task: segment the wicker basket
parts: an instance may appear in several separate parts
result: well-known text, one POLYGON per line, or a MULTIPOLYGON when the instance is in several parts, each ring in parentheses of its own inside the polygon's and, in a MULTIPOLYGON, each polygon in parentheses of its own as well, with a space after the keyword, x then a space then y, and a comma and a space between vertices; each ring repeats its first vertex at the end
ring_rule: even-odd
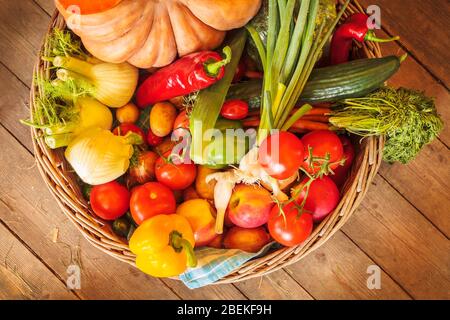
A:
MULTIPOLYGON (((382 160, 382 151, 385 140, 381 137, 373 137, 362 140, 358 147, 357 154, 351 175, 344 188, 342 199, 335 211, 316 227, 309 239, 300 246, 289 248, 282 248, 263 257, 249 261, 231 274, 215 284, 231 283, 265 275, 298 261, 321 246, 337 231, 343 226, 360 204, 377 172, 382 160)), ((113 233, 109 224, 103 221, 94 215, 83 197, 75 175, 66 161, 62 150, 51 150, 47 148, 41 136, 39 129, 32 129, 32 137, 37 166, 46 184, 66 216, 70 219, 91 244, 106 253, 124 262, 135 265, 135 257, 130 251, 127 244, 113 233)), ((50 74, 50 64, 40 59, 41 56, 47 56, 48 47, 45 41, 44 42, 34 70, 34 79, 41 78, 48 78, 50 74)), ((354 47, 355 54, 372 58, 382 56, 379 46, 374 43, 368 43, 363 46, 354 47)), ((30 110, 32 114, 35 107, 35 98, 42 94, 42 89, 36 83, 32 84, 30 99, 30 110)), ((64 20, 56 11, 52 18, 48 33, 55 27, 65 28, 64 20)), ((357 1, 352 1, 344 16, 363 10, 357 1)))

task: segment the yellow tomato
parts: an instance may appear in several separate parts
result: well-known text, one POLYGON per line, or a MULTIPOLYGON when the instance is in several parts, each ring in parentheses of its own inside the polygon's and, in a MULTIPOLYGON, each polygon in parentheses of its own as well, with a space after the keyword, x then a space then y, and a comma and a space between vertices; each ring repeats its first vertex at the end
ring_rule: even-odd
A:
POLYGON ((121 123, 135 123, 139 118, 140 113, 138 107, 132 103, 130 103, 116 110, 116 116, 117 120, 121 123))

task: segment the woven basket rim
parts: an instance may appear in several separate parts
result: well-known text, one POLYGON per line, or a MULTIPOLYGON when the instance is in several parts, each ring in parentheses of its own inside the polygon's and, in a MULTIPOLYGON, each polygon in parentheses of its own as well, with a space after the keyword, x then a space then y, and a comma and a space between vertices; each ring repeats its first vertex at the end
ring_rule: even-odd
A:
MULTIPOLYGON (((350 177, 345 186, 338 208, 316 227, 308 240, 299 246, 290 248, 282 248, 266 255, 249 261, 227 276, 213 284, 232 283, 266 275, 298 261, 320 247, 336 232, 340 229, 355 211, 361 202, 378 171, 382 161, 382 152, 384 144, 384 137, 371 137, 361 140, 350 177)), ((40 130, 32 128, 31 132, 35 157, 38 169, 46 184, 62 211, 92 245, 113 257, 134 266, 135 257, 130 251, 126 242, 115 235, 108 223, 95 216, 83 197, 75 177, 65 159, 62 150, 51 150, 47 148, 40 134, 40 130)), ((56 9, 52 18, 35 65, 33 81, 30 92, 30 112, 32 118, 35 105, 35 98, 42 94, 42 90, 34 79, 50 77, 49 63, 42 60, 40 56, 45 56, 48 49, 46 41, 47 35, 56 27, 65 29, 65 22, 56 9)), ((359 46, 358 50, 364 55, 371 58, 381 56, 381 51, 378 44, 369 42, 359 46)), ((347 9, 344 17, 355 12, 365 12, 357 1, 353 0, 347 9)))

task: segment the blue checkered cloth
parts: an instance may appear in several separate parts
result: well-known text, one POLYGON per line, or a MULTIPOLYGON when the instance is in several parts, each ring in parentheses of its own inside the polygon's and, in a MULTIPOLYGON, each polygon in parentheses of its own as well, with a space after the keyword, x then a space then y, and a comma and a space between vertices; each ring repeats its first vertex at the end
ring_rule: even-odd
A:
POLYGON ((188 288, 193 289, 199 288, 213 283, 228 275, 248 261, 252 259, 263 255, 269 251, 273 244, 269 244, 257 253, 250 253, 235 249, 229 250, 209 248, 202 248, 195 251, 198 262, 197 268, 192 268, 178 277, 188 288))

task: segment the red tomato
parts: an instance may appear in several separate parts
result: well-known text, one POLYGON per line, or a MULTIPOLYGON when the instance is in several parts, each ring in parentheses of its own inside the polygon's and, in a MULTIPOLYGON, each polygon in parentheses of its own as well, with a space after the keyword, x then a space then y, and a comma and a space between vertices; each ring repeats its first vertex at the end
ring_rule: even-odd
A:
POLYGON ((142 223, 146 220, 157 215, 166 214, 174 214, 176 211, 176 202, 174 194, 169 188, 160 183, 154 182, 150 182, 133 189, 130 201, 130 211, 135 222, 140 225, 142 223))
POLYGON ((338 136, 333 132, 325 130, 319 130, 308 133, 301 138, 305 148, 305 155, 307 158, 303 164, 303 168, 310 173, 314 174, 320 171, 321 167, 324 163, 327 156, 329 157, 330 169, 333 170, 340 166, 339 161, 341 161, 343 157, 343 146, 338 136), (309 163, 309 150, 311 150, 314 158, 319 158, 321 159, 316 159, 309 163))
POLYGON ((123 123, 117 127, 113 130, 113 134, 117 136, 125 136, 130 132, 132 132, 138 134, 142 139, 144 144, 146 140, 146 137, 144 131, 140 128, 134 124, 130 123, 123 123))
POLYGON ((343 166, 338 166, 334 171, 335 175, 330 175, 330 178, 335 182, 338 187, 342 187, 346 181, 354 160, 355 154, 355 149, 351 141, 348 137, 344 136, 339 136, 340 139, 343 145, 344 151, 344 156, 345 162, 343 166))
POLYGON ((245 101, 239 100, 235 99, 237 100, 230 100, 224 103, 224 104, 221 110, 221 116, 227 119, 234 120, 241 120, 247 117, 249 112, 249 105, 245 101))
MULTIPOLYGON (((305 204, 304 209, 309 212, 312 213, 314 222, 320 222, 332 212, 337 206, 340 200, 340 194, 338 188, 331 178, 325 176, 320 179, 316 179, 311 183, 305 204)), ((301 204, 305 198, 306 190, 303 186, 309 181, 309 178, 305 178, 299 186, 295 187, 292 191, 292 196, 296 198, 296 203, 301 204)))
POLYGON ((262 79, 264 76, 265 75, 261 72, 255 71, 247 71, 245 74, 246 77, 250 79, 262 79))
POLYGON ((173 135, 177 138, 179 138, 183 136, 189 131, 190 127, 190 121, 187 115, 186 109, 178 115, 174 123, 173 131, 173 135))
POLYGON ((313 229, 313 219, 311 214, 303 212, 299 217, 299 212, 295 205, 291 203, 283 208, 283 212, 280 212, 280 207, 277 205, 272 209, 268 225, 269 232, 273 239, 282 245, 290 247, 298 245, 305 241, 310 235, 313 229))
POLYGON ((90 201, 92 209, 96 215, 105 220, 115 220, 123 215, 128 211, 130 202, 130 194, 127 188, 115 181, 113 181, 108 183, 100 185, 94 186, 91 191, 90 197, 90 201))
POLYGON ((259 151, 259 163, 270 176, 279 180, 284 180, 293 176, 299 169, 304 161, 304 146, 301 140, 291 133, 287 132, 279 132, 271 135, 266 138, 261 145, 259 151))
POLYGON ((146 140, 149 146, 155 147, 159 145, 163 142, 164 138, 157 136, 153 133, 151 129, 148 130, 147 138, 146 140))
POLYGON ((157 180, 161 183, 167 186, 173 190, 183 190, 187 188, 193 184, 196 178, 197 174, 197 168, 195 164, 191 163, 178 163, 174 163, 167 158, 171 156, 171 152, 167 152, 164 156, 159 158, 156 163, 155 170, 157 180))

